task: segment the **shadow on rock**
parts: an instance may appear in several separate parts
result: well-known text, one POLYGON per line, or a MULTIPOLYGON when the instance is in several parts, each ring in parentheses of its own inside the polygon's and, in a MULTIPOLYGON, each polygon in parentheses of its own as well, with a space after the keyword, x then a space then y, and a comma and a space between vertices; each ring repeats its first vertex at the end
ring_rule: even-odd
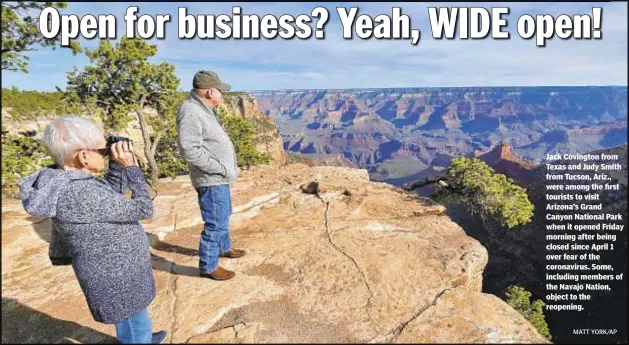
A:
POLYGON ((74 343, 78 342, 83 343, 119 343, 117 339, 111 336, 81 325, 74 322, 57 319, 20 303, 15 299, 2 297, 2 343, 74 343))
POLYGON ((153 269, 170 273, 171 274, 186 276, 195 277, 199 277, 199 272, 198 267, 195 267, 180 265, 165 258, 151 253, 152 261, 153 265, 153 269))
POLYGON ((146 233, 149 238, 149 242, 152 248, 160 251, 181 254, 189 256, 198 256, 198 250, 184 247, 167 243, 160 240, 156 234, 146 233))
POLYGON ((52 223, 51 219, 47 218, 41 218, 32 216, 28 216, 26 219, 27 221, 32 222, 33 230, 37 233, 39 237, 48 243, 52 242, 51 241, 52 223))

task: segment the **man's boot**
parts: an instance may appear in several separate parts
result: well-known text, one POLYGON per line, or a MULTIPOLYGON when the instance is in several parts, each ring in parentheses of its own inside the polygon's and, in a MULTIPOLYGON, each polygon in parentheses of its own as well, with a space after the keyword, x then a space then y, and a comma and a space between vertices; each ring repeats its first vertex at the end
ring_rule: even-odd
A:
POLYGON ((220 254, 220 257, 235 258, 239 258, 245 255, 246 254, 245 250, 237 249, 229 249, 229 250, 220 254))
POLYGON ((200 273, 200 277, 204 277, 219 281, 228 280, 234 277, 235 276, 235 272, 227 270, 219 266, 217 269, 210 273, 200 273))

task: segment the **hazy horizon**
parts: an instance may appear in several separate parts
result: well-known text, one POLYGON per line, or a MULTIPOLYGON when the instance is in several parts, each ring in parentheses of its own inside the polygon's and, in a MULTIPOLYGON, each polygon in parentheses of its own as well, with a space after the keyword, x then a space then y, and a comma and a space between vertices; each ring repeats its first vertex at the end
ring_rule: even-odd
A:
MULTIPOLYGON (((627 84, 623 85, 608 84, 606 85, 503 85, 489 86, 485 85, 455 86, 416 86, 394 87, 359 87, 337 88, 309 88, 293 89, 289 88, 281 89, 269 89, 247 90, 234 90, 228 91, 234 93, 238 92, 247 93, 261 93, 266 92, 289 91, 295 92, 320 91, 336 91, 359 90, 384 90, 407 89, 449 89, 484 88, 602 88, 606 87, 627 88, 629 87, 627 84)), ((16 88, 20 91, 47 92, 54 92, 58 90, 48 90, 26 89, 16 88)), ((179 88, 178 92, 187 92, 191 89, 185 89, 179 88)), ((7 86, 3 85, 2 88, 10 89, 15 86, 7 86)))

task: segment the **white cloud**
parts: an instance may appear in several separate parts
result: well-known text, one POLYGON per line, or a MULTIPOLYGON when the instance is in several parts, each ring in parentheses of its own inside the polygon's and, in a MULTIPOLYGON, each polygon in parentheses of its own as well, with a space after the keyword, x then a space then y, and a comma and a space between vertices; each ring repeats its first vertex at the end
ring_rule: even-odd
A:
MULTIPOLYGON (((627 85, 627 3, 488 3, 475 5, 486 7, 510 7, 509 24, 511 40, 433 40, 428 23, 427 7, 461 6, 461 3, 415 3, 387 4, 379 3, 326 5, 330 13, 325 40, 280 39, 268 40, 207 39, 177 40, 177 8, 181 5, 174 3, 143 4, 139 5, 141 14, 171 13, 172 19, 167 25, 166 40, 151 40, 159 49, 157 60, 173 62, 182 81, 181 88, 188 89, 194 72, 200 69, 213 69, 235 89, 320 88, 443 86, 549 85, 627 85), (550 39, 544 48, 535 46, 535 41, 521 39, 515 30, 518 17, 523 14, 589 14, 593 6, 603 6, 603 40, 550 39), (414 47, 408 40, 344 39, 335 6, 358 6, 361 14, 390 14, 392 6, 400 6, 412 19, 412 27, 422 29, 422 40, 414 47)), ((42 51, 32 55, 33 73, 42 73, 52 80, 61 81, 74 64, 82 65, 87 60, 83 57, 73 57, 59 51, 42 51), (56 72, 44 64, 58 63, 56 72)), ((294 15, 310 13, 316 3, 242 3, 243 14, 289 14, 294 15)), ((118 33, 124 33, 123 16, 128 5, 118 3, 114 6, 95 3, 71 3, 69 9, 79 14, 91 12, 118 14, 118 33)), ((193 14, 231 14, 232 5, 225 3, 191 3, 183 5, 193 14)), ((33 85, 21 75, 3 73, 3 86, 17 85, 21 88, 40 88, 44 85, 33 85)), ((94 46, 98 41, 90 41, 89 45, 94 46)))

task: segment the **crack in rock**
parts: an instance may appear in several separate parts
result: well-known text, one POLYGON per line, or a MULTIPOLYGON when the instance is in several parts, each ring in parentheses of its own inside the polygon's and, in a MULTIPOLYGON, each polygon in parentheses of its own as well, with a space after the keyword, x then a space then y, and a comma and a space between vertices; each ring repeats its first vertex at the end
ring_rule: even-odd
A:
POLYGON ((436 305, 436 304, 443 294, 455 288, 456 287, 450 287, 445 289, 435 296, 432 302, 423 308, 422 308, 416 313, 408 320, 399 325, 393 332, 393 338, 391 342, 394 342, 401 334, 407 326, 410 323, 416 319, 420 316, 426 311, 430 308, 436 305))
POLYGON ((169 337, 171 341, 174 336, 175 327, 177 326, 177 316, 176 309, 178 301, 177 292, 176 294, 178 277, 174 272, 175 263, 171 262, 169 267, 168 272, 171 278, 169 278, 168 287, 169 292, 172 294, 171 315, 170 315, 172 320, 168 328, 169 330, 169 337))
POLYGON ((194 338, 202 335, 215 334, 219 333, 225 330, 231 330, 233 333, 233 340, 238 339, 242 337, 242 331, 246 329, 249 325, 245 322, 237 322, 237 323, 220 328, 201 333, 193 335, 185 340, 184 343, 189 343, 194 338), (238 326, 243 326, 238 329, 236 327, 238 326))
POLYGON ((370 310, 371 306, 371 302, 373 298, 373 293, 368 283, 365 275, 357 263, 356 260, 339 247, 338 245, 333 242, 329 229, 329 219, 328 215, 329 207, 329 201, 326 202, 321 196, 318 189, 318 184, 317 184, 313 193, 320 201, 326 205, 325 212, 325 221, 326 233, 328 241, 333 248, 337 251, 352 261, 353 264, 356 268, 360 274, 365 285, 369 293, 369 297, 365 306, 365 310, 367 314, 368 318, 375 330, 379 333, 380 331, 377 325, 374 321, 371 315, 370 310))

